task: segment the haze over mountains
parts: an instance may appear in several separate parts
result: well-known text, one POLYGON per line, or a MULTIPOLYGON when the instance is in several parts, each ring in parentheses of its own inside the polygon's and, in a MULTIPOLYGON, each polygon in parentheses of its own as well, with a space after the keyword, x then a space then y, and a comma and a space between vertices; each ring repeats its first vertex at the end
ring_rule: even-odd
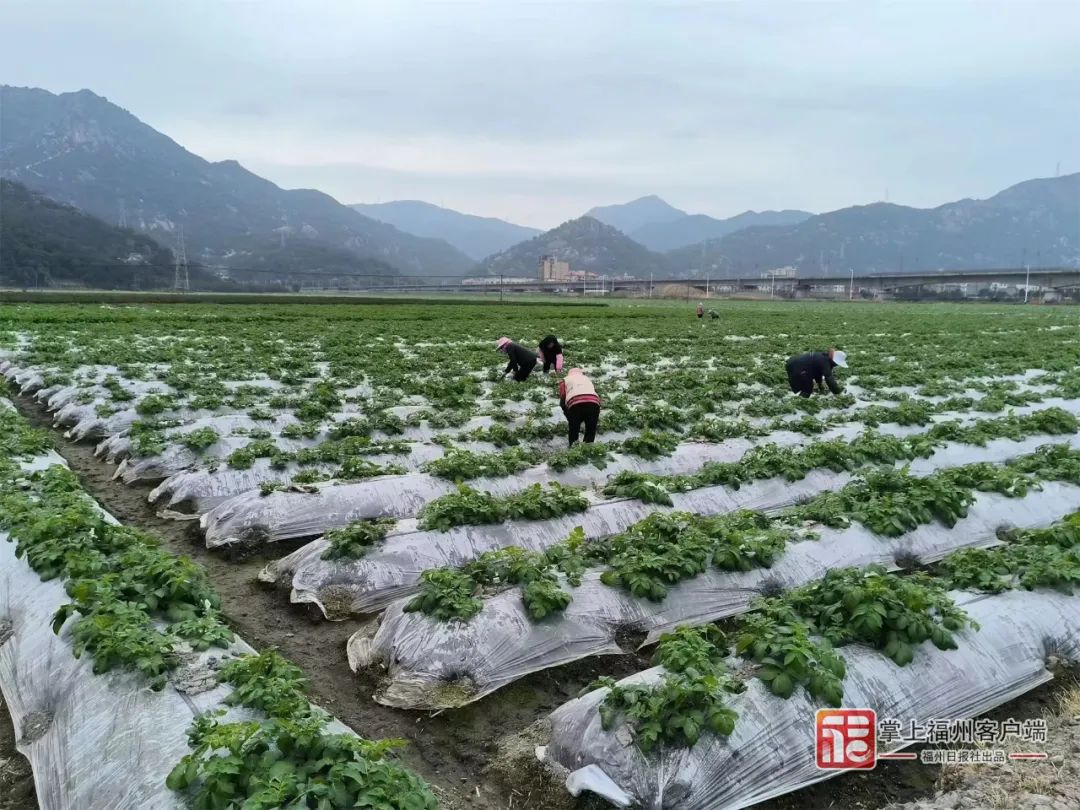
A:
POLYGON ((689 214, 670 205, 654 194, 626 203, 593 208, 586 214, 618 229, 651 250, 663 252, 721 237, 740 229, 761 225, 792 225, 811 217, 811 213, 797 210, 746 212, 727 219, 717 219, 704 214, 689 214))
POLYGON ((749 227, 715 240, 668 253, 669 265, 677 272, 692 275, 707 272, 733 277, 778 267, 795 267, 801 275, 847 275, 853 268, 856 273, 933 271, 937 270, 1018 267, 1027 262, 1041 266, 1080 267, 1080 173, 1054 178, 1030 180, 1013 186, 985 200, 966 199, 926 210, 885 203, 856 206, 815 216, 788 227, 749 227))
MULTIPOLYGON (((417 200, 347 206, 316 190, 285 190, 230 160, 212 163, 192 153, 121 108, 87 90, 57 95, 43 90, 0 86, 0 175, 112 224, 123 223, 171 251, 182 227, 189 259, 234 279, 291 283, 304 275, 395 278, 402 275, 444 279, 479 274, 534 277, 542 254, 569 260, 573 269, 611 275, 740 277, 782 267, 795 267, 803 276, 1017 266, 1026 261, 1047 266, 1080 266, 1080 174, 1022 182, 985 200, 962 200, 926 210, 878 202, 815 215, 799 210, 748 212, 726 219, 684 212, 652 194, 623 204, 601 206, 546 232, 493 218, 468 215, 417 200)), ((91 240, 121 263, 129 256, 120 249, 131 241, 98 235, 91 240)), ((70 217, 52 216, 34 202, 43 220, 76 222, 70 217)), ((71 224, 77 232, 88 233, 85 225, 71 224)))
POLYGON ((0 174, 113 223, 123 220, 171 248, 176 242, 178 229, 183 226, 188 255, 208 265, 282 272, 301 264, 337 272, 370 275, 436 275, 464 273, 474 262, 444 241, 416 237, 364 216, 315 190, 284 190, 247 170, 234 160, 211 163, 188 151, 121 108, 87 90, 56 95, 43 90, 2 86, 0 90, 0 129, 5 135, 0 157, 0 174))
POLYGON ((402 200, 392 202, 369 204, 352 204, 351 208, 371 218, 394 226, 407 233, 444 240, 476 261, 540 234, 542 230, 514 224, 500 219, 466 214, 421 201, 402 200))

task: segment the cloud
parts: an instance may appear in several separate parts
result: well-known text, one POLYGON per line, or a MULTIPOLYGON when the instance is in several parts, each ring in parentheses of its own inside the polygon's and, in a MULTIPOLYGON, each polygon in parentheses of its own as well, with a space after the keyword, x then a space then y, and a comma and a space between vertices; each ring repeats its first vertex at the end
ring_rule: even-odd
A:
POLYGON ((1066 170, 1080 140, 1080 118, 1070 100, 1080 97, 1080 4, 1058 2, 836 3, 743 3, 630 1, 528 2, 220 2, 197 0, 183 4, 44 0, 5 9, 0 68, 7 81, 61 91, 88 86, 210 159, 234 158, 284 185, 315 186, 348 201, 439 197, 447 205, 544 226, 578 215, 590 206, 655 192, 682 208, 725 216, 747 208, 800 207, 818 211, 879 199, 887 186, 894 201, 931 206, 956 197, 985 195, 1030 176, 1050 174, 1059 158, 1066 170))

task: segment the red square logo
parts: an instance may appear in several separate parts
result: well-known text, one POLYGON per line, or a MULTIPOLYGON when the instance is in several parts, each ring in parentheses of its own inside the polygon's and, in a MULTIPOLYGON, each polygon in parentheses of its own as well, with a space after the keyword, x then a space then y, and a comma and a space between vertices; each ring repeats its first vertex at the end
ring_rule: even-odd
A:
POLYGON ((876 711, 869 709, 821 709, 816 712, 816 764, 819 769, 831 770, 838 769, 873 769, 876 764, 876 711))

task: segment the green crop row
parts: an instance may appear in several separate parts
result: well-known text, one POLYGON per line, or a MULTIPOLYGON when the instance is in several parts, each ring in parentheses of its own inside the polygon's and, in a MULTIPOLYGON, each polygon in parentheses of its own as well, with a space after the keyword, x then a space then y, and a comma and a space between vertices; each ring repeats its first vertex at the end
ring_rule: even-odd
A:
POLYGON ((660 743, 681 747, 692 747, 705 731, 724 736, 732 733, 738 718, 724 697, 745 691, 746 681, 728 671, 725 663, 732 652, 752 662, 754 675, 779 697, 789 698, 799 686, 824 705, 841 706, 846 666, 834 650, 854 642, 880 651, 900 667, 914 660, 919 645, 928 640, 941 650, 957 649, 956 633, 966 628, 979 629, 945 592, 956 588, 996 593, 1015 588, 1052 588, 1071 594, 1080 582, 1080 512, 1046 529, 1012 532, 1001 547, 955 551, 935 566, 936 575, 889 573, 878 566, 832 570, 820 580, 776 597, 760 600, 736 624, 733 643, 714 625, 683 627, 661 637, 652 662, 665 668, 658 683, 622 686, 609 677, 597 680, 587 690, 605 686, 609 690, 598 708, 605 730, 625 722, 639 747, 647 753, 660 743))
POLYGON ((455 526, 492 524, 514 519, 541 520, 584 511, 591 504, 581 489, 562 485, 552 481, 546 487, 536 484, 506 496, 493 496, 473 489, 464 484, 458 484, 457 491, 428 502, 420 511, 418 524, 420 529, 446 531, 455 526))
POLYGON ((468 620, 479 612, 483 603, 475 595, 485 589, 546 582, 522 598, 531 616, 538 620, 564 609, 572 599, 572 591, 560 593, 560 574, 572 588, 577 586, 585 569, 602 567, 601 582, 653 601, 662 601, 672 586, 705 572, 711 565, 725 571, 770 567, 789 544, 814 537, 803 527, 807 521, 839 528, 857 521, 879 536, 894 537, 936 520, 949 528, 966 515, 977 491, 996 492, 1011 497, 1021 497, 1045 479, 1080 484, 1080 452, 1063 445, 1048 445, 1003 465, 979 463, 939 471, 922 477, 889 468, 871 469, 837 492, 826 492, 775 517, 745 511, 707 518, 683 512, 657 512, 609 538, 587 542, 579 529, 564 541, 540 553, 508 548, 483 553, 460 569, 432 569, 421 574, 421 592, 407 606, 443 620, 468 620))
POLYGON ((711 462, 705 465, 697 473, 665 476, 629 471, 620 472, 605 485, 604 494, 609 497, 633 497, 648 503, 672 504, 670 494, 711 486, 724 485, 736 488, 749 481, 781 477, 789 481, 801 480, 813 469, 824 469, 839 472, 874 463, 881 464, 927 457, 947 442, 984 446, 990 439, 1003 438, 1017 440, 1033 435, 1064 435, 1076 433, 1080 424, 1073 415, 1059 408, 1050 408, 1019 416, 1013 415, 977 421, 969 425, 952 422, 938 423, 923 433, 903 438, 867 431, 849 442, 839 439, 814 443, 801 448, 785 448, 772 444, 762 445, 747 452, 740 461, 728 463, 711 462))
MULTIPOLYGON (((17 552, 43 580, 62 579, 69 599, 54 615, 53 630, 58 633, 69 623, 74 656, 91 655, 95 674, 121 668, 139 672, 153 690, 161 690, 187 651, 232 644, 234 637, 219 610, 219 601, 202 568, 188 559, 168 554, 153 535, 110 522, 81 489, 76 475, 59 464, 35 473, 23 473, 16 461, 41 452, 48 443, 12 410, 0 409, 0 527, 17 552)), ((424 782, 388 757, 397 741, 369 742, 353 735, 328 732, 329 716, 309 704, 300 672, 274 652, 235 659, 219 672, 220 681, 235 686, 228 702, 264 712, 266 719, 235 723, 222 722, 222 711, 197 716, 188 735, 193 749, 168 776, 166 783, 170 789, 189 791, 192 805, 200 810, 310 806, 333 808, 369 807, 375 810, 427 810, 438 805, 424 782)))

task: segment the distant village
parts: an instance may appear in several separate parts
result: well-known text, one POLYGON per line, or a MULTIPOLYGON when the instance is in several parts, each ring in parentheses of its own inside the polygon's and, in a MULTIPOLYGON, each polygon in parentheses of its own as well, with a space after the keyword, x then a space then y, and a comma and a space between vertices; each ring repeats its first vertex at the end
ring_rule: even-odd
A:
POLYGON ((531 277, 491 276, 463 279, 462 287, 549 291, 591 295, 638 294, 660 297, 675 297, 705 295, 786 298, 876 299, 880 298, 1013 301, 1037 300, 1043 304, 1075 299, 1080 283, 1080 271, 1057 268, 1022 268, 894 274, 874 274, 856 277, 800 277, 797 268, 788 266, 761 271, 744 278, 710 278, 699 273, 684 279, 645 279, 625 274, 616 276, 572 269, 570 262, 548 255, 539 257, 536 275, 531 277))

